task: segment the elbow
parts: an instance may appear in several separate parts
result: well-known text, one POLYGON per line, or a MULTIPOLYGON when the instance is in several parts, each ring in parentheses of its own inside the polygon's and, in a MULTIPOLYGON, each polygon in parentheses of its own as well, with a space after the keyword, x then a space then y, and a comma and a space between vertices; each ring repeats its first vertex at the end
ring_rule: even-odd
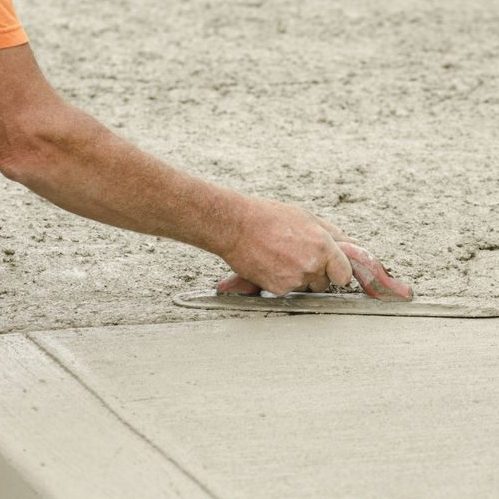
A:
POLYGON ((6 159, 0 160, 0 173, 5 177, 10 180, 18 183, 25 184, 29 182, 29 175, 28 168, 24 167, 19 163, 16 163, 15 159, 10 159, 6 159))
POLYGON ((0 149, 0 173, 8 179, 14 182, 29 186, 30 182, 34 175, 34 159, 25 148, 21 147, 17 148, 13 148, 7 153, 2 154, 0 149))
POLYGON ((19 114, 7 123, 0 118, 0 173, 10 180, 24 185, 29 186, 37 170, 36 166, 44 163, 44 159, 48 152, 48 148, 42 135, 46 127, 36 119, 36 115, 26 118, 19 114))
POLYGON ((20 125, 18 117, 14 119, 4 119, 0 114, 0 173, 8 179, 20 183, 24 183, 29 173, 28 168, 30 152, 30 137, 20 125))

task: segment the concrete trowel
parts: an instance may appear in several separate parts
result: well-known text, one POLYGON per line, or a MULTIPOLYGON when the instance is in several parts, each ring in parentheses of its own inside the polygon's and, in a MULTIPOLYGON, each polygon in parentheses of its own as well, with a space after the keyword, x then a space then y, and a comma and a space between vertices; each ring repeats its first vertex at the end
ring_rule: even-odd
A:
POLYGON ((334 314, 436 317, 474 318, 499 317, 499 304, 497 300, 475 299, 456 297, 431 297, 423 296, 415 297, 412 288, 408 285, 393 277, 380 261, 365 249, 351 243, 340 242, 339 245, 350 261, 354 276, 365 293, 324 293, 292 292, 280 297, 261 290, 256 286, 240 278, 236 275, 221 282, 216 290, 207 290, 193 291, 176 295, 173 299, 176 305, 192 308, 250 311, 306 314, 334 314))

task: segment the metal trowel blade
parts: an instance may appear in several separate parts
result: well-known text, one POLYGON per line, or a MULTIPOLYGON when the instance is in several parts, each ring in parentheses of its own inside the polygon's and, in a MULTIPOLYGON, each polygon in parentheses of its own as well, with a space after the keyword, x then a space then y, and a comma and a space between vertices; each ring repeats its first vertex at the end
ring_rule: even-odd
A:
POLYGON ((442 297, 416 297, 410 302, 382 302, 361 293, 332 294, 328 293, 302 293, 296 292, 290 293, 283 297, 278 297, 264 292, 258 296, 243 296, 234 294, 218 295, 215 290, 200 290, 178 294, 172 299, 176 305, 191 308, 285 313, 304 314, 332 314, 431 317, 484 318, 499 317, 499 305, 498 300, 481 300, 474 298, 442 297))

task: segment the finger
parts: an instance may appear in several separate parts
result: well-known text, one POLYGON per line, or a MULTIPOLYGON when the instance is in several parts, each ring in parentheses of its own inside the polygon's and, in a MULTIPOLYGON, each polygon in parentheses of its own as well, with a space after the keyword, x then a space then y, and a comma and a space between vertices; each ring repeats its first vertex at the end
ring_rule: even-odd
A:
POLYGON ((319 224, 332 236, 335 241, 342 241, 346 242, 357 243, 357 241, 346 234, 343 230, 331 223, 321 218, 318 218, 319 224))
POLYGON ((413 291, 411 287, 389 275, 379 260, 363 248, 350 243, 340 242, 338 244, 342 250, 350 260, 354 275, 366 294, 374 298, 384 301, 411 301, 413 297, 413 291))
POLYGON ((310 283, 308 287, 309 287, 310 291, 314 292, 315 293, 322 293, 326 291, 329 287, 331 281, 330 280, 325 274, 322 278, 318 278, 318 279, 310 283))
POLYGON ((247 280, 242 278, 238 274, 234 274, 229 277, 219 282, 217 286, 217 294, 228 294, 251 295, 255 295, 260 294, 261 288, 247 280))
MULTIPOLYGON (((352 280, 352 269, 349 260, 345 254, 334 240, 331 240, 331 245, 329 257, 326 266, 326 273, 331 282, 340 286, 345 286, 352 280)), ((347 242, 342 244, 348 244, 347 242)))

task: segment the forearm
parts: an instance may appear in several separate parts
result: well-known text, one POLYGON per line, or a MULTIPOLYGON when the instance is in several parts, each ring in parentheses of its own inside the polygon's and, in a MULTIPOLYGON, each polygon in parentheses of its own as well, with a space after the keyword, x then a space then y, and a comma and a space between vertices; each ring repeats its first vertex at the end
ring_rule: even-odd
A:
POLYGON ((222 255, 238 230, 238 226, 246 210, 247 198, 230 190, 210 184, 171 167, 140 150, 114 134, 87 114, 63 102, 43 76, 28 45, 0 51, 0 171, 65 209, 89 218, 127 229, 176 239, 222 255))
POLYGON ((29 188, 66 210, 112 225, 140 232, 171 238, 191 244, 222 256, 235 236, 246 205, 246 198, 237 193, 209 183, 180 171, 145 153, 111 132, 85 113, 64 105, 59 111, 55 126, 37 137, 35 148, 39 151, 31 160, 30 173, 23 182, 29 188))

